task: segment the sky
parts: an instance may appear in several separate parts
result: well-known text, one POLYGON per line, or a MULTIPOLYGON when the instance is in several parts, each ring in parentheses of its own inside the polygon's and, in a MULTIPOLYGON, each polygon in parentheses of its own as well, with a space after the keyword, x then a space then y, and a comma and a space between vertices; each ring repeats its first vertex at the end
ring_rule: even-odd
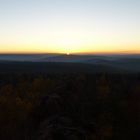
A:
POLYGON ((118 53, 122 52, 135 53, 140 52, 140 0, 0 0, 0 53, 98 53, 96 52, 105 53, 118 53))

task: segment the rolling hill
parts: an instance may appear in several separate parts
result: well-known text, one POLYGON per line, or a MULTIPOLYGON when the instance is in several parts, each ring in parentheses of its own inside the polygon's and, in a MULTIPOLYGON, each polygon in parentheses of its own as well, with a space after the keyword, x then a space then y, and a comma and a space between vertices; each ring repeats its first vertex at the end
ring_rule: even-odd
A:
POLYGON ((1 54, 0 57, 0 68, 1 66, 0 72, 27 72, 35 72, 60 73, 70 73, 87 72, 89 73, 96 72, 140 72, 140 55, 74 55, 54 54, 21 54, 23 55, 17 54, 1 54))

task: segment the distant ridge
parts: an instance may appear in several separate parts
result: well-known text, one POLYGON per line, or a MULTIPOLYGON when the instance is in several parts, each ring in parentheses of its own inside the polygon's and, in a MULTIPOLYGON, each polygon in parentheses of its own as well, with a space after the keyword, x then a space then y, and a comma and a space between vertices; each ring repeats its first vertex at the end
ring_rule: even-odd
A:
POLYGON ((43 59, 42 61, 51 62, 85 62, 91 59, 99 59, 104 58, 102 59, 107 59, 107 56, 103 56, 91 55, 60 55, 56 56, 43 59))
MULTIPOLYGON (((140 72, 140 55, 74 55, 56 54, 27 54, 19 55, 9 54, 1 55, 0 53, 0 64, 4 63, 7 64, 11 63, 12 65, 10 66, 14 66, 13 64, 15 63, 19 65, 20 63, 25 64, 30 64, 33 66, 33 63, 37 63, 35 65, 48 65, 47 69, 49 69, 49 66, 56 66, 61 67, 63 64, 64 68, 64 69, 68 66, 70 69, 70 66, 74 68, 77 64, 76 69, 78 69, 77 66, 81 67, 81 64, 87 67, 86 71, 91 68, 88 67, 93 67, 95 70, 95 66, 96 67, 103 69, 104 69, 106 66, 109 71, 113 69, 113 71, 116 69, 118 71, 140 72), (69 63, 71 64, 66 64, 69 63), (17 62, 19 63, 16 63, 17 62)), ((55 67, 55 71, 58 71, 57 67, 56 69, 55 67)), ((85 69, 83 66, 82 69, 85 69)), ((20 66, 22 67, 21 64, 20 66)))
POLYGON ((102 72, 115 73, 126 72, 123 70, 119 69, 109 66, 105 65, 95 64, 78 63, 74 63, 58 62, 60 63, 54 62, 0 62, 0 68, 1 66, 0 73, 34 73, 47 73, 51 74, 54 73, 58 74, 81 73, 98 73, 102 72))

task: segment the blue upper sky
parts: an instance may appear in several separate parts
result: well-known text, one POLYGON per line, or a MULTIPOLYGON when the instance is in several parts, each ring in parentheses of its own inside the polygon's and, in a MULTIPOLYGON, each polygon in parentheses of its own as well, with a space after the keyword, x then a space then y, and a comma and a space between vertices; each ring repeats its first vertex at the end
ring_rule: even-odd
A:
POLYGON ((140 33, 140 0, 1 0, 0 3, 0 51, 21 51, 26 50, 31 51, 34 49, 39 51, 58 52, 64 52, 71 51, 69 52, 92 51, 103 51, 108 50, 113 51, 121 50, 125 51, 134 50, 140 50, 140 39, 139 41, 140 33), (134 45, 134 48, 131 47, 134 45), (1 46, 5 46, 4 48, 1 46), (85 45, 87 48, 85 49, 85 45))

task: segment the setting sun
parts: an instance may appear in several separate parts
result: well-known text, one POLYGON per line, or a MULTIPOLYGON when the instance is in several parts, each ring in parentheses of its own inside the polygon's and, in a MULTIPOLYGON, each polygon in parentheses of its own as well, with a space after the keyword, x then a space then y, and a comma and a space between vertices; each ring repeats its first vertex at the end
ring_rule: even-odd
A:
POLYGON ((67 51, 67 55, 70 55, 69 51, 68 53, 67 51))

